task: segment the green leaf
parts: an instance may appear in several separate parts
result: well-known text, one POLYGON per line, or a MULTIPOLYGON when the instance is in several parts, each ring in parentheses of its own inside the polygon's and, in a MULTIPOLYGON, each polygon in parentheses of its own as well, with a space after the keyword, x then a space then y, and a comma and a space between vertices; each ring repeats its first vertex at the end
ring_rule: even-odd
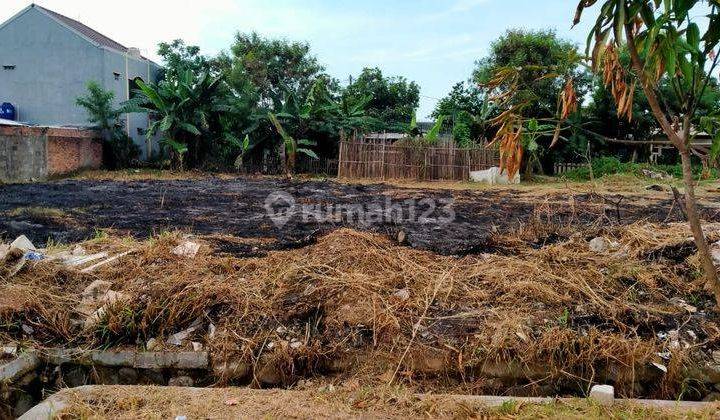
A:
POLYGON ((690 23, 687 29, 686 36, 688 44, 696 51, 700 52, 700 31, 698 25, 694 23, 690 23))
POLYGON ((677 58, 675 50, 672 48, 662 48, 662 52, 665 63, 665 68, 667 73, 669 77, 675 77, 676 70, 676 66, 677 58))
POLYGON ((141 80, 137 78, 136 83, 145 96, 160 110, 165 110, 167 107, 165 103, 157 90, 154 89, 150 86, 146 84, 141 80))
POLYGON ((615 39, 618 44, 623 44, 624 35, 623 37, 624 30, 624 26, 626 21, 626 17, 625 0, 616 0, 616 9, 614 19, 615 19, 614 32, 615 39))
POLYGON ((528 142, 527 146, 526 144, 526 149, 531 152, 534 152, 538 150, 539 146, 537 142, 533 139, 530 139, 528 142))
POLYGON ((683 55, 679 55, 679 62, 680 68, 686 83, 692 83, 693 77, 693 66, 683 55))
POLYGON ((298 153, 302 153, 314 159, 319 159, 318 155, 313 151, 309 149, 301 148, 300 148, 296 150, 298 153))
POLYGON ((655 20, 654 13, 649 3, 643 1, 640 10, 640 14, 643 20, 647 27, 651 27, 655 24, 655 20))
POLYGON ((299 145, 312 146, 316 146, 318 142, 307 139, 301 139, 297 141, 298 146, 299 145))
POLYGON ((161 140, 162 143, 168 146, 174 151, 177 153, 182 154, 186 153, 188 150, 187 146, 184 144, 176 141, 169 138, 165 138, 161 140))
POLYGON ((710 157, 713 161, 717 160, 720 155, 720 132, 713 137, 710 152, 710 157))
POLYGON ((174 119, 172 115, 166 115, 163 119, 160 124, 160 130, 164 132, 169 130, 172 126, 173 122, 173 118, 174 119))
POLYGON ((181 122, 177 124, 179 125, 178 126, 185 131, 195 135, 199 135, 202 133, 193 125, 185 122, 181 122))
POLYGON ((538 130, 539 124, 537 120, 533 118, 528 121, 528 130, 533 132, 538 130))
POLYGON ((431 129, 427 134, 426 138, 428 142, 432 143, 436 142, 438 138, 444 122, 447 116, 444 115, 440 115, 431 129))

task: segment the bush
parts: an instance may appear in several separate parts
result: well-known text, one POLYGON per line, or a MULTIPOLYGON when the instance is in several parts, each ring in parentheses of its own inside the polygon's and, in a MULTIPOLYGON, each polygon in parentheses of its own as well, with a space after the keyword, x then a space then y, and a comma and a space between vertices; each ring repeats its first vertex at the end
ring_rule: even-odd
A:
MULTIPOLYGON (((672 176, 677 179, 682 179, 682 166, 678 164, 676 165, 656 165, 636 163, 624 163, 613 157, 601 157, 592 161, 593 174, 595 178, 601 178, 608 175, 625 174, 643 177, 643 170, 648 170, 667 174, 672 176)), ((563 178, 575 181, 586 181, 590 180, 590 173, 589 168, 583 167, 563 174, 563 178)), ((699 165, 694 165, 693 171, 696 178, 700 178, 702 174, 702 167, 699 165)), ((714 168, 710 170, 710 178, 717 179, 720 175, 719 171, 714 168)))
POLYGON ((121 130, 114 130, 111 135, 109 140, 104 140, 103 153, 104 163, 108 169, 121 169, 130 167, 136 165, 141 153, 140 149, 128 135, 121 130))

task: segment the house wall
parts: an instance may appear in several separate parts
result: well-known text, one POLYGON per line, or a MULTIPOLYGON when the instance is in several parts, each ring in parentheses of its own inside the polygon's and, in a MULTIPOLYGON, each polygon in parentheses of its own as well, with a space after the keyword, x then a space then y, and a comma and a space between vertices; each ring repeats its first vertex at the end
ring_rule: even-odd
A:
POLYGON ((87 117, 85 111, 75 105, 75 99, 86 92, 86 83, 90 80, 98 80, 102 71, 102 50, 78 35, 62 26, 48 16, 34 8, 30 8, 15 20, 0 29, 0 66, 11 65, 16 66, 14 70, 5 70, 0 67, 0 102, 9 102, 15 105, 19 112, 19 120, 27 123, 43 125, 87 125, 87 117))
MULTIPOLYGON (((146 60, 136 59, 121 52, 97 46, 35 8, 30 8, 0 29, 0 103, 9 102, 16 106, 19 116, 18 120, 30 124, 48 126, 89 126, 87 112, 75 104, 76 98, 87 94, 87 82, 96 81, 105 89, 115 93, 115 106, 128 99, 128 80, 140 76, 145 82, 156 82, 160 70, 157 65, 146 60), (1 66, 15 66, 15 70, 3 70, 1 66)), ((146 141, 145 132, 149 126, 146 114, 133 114, 121 120, 127 133, 140 148, 142 153, 141 158, 145 159, 158 150, 157 139, 146 141)))
MULTIPOLYGON (((128 55, 109 50, 104 50, 104 67, 102 80, 104 88, 115 93, 115 102, 116 106, 130 98, 129 81, 138 77, 147 83, 156 83, 160 67, 146 60, 139 60, 128 55), (116 73, 121 75, 116 81, 116 73)), ((125 128, 127 133, 140 148, 142 159, 146 159, 158 151, 157 139, 147 139, 145 133, 149 127, 147 114, 129 114, 122 117, 121 121, 125 128)))
POLYGON ((66 174, 83 169, 96 169, 102 167, 102 142, 95 131, 89 130, 65 129, 42 127, 32 127, 0 126, 0 182, 22 182, 42 180, 50 176, 66 174))

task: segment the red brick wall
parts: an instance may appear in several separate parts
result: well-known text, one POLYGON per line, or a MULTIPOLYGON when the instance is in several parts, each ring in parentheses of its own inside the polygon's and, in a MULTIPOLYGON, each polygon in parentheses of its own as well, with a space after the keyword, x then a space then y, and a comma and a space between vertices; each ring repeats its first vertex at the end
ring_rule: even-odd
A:
POLYGON ((47 167, 48 175, 58 175, 70 173, 82 169, 99 169, 102 165, 102 141, 96 137, 96 133, 92 131, 84 130, 49 129, 47 135, 47 167))

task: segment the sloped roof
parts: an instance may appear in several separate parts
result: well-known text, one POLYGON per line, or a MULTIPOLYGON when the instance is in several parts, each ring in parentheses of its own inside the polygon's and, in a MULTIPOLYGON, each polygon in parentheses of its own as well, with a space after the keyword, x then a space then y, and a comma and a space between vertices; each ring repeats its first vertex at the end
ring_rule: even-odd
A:
POLYGON ((124 53, 128 53, 128 48, 104 35, 87 26, 80 22, 58 13, 35 4, 32 4, 31 6, 47 14, 86 37, 98 44, 102 46, 116 50, 124 53))

